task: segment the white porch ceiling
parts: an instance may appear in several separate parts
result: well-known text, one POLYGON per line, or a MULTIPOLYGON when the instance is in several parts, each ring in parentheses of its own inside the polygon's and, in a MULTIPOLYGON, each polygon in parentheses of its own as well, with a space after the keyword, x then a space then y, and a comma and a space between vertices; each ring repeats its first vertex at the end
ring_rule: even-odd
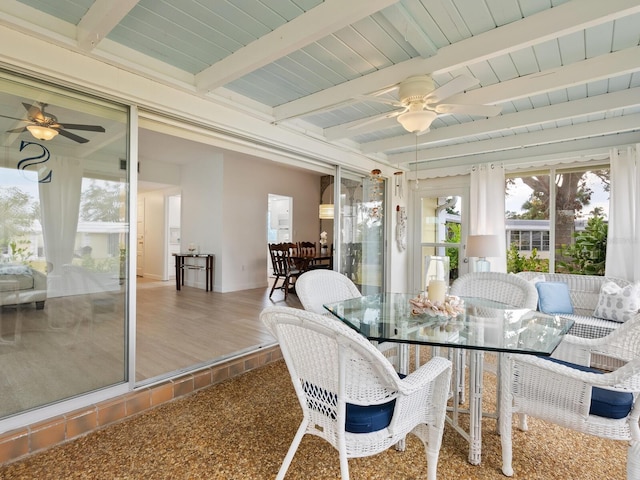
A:
POLYGON ((479 85, 450 99, 455 102, 500 105, 502 113, 492 119, 450 114, 437 116, 430 131, 417 137, 421 165, 439 164, 446 160, 499 159, 519 151, 518 155, 590 149, 640 142, 640 1, 634 0, 290 0, 58 0, 4 0, 0 4, 0 24, 143 75, 207 97, 229 103, 230 99, 239 110, 258 112, 264 120, 364 154, 392 165, 407 166, 416 161, 416 135, 407 132, 392 118, 351 128, 365 119, 391 111, 393 107, 357 98, 389 87, 412 75, 431 73, 437 87, 462 74, 478 78, 479 85))

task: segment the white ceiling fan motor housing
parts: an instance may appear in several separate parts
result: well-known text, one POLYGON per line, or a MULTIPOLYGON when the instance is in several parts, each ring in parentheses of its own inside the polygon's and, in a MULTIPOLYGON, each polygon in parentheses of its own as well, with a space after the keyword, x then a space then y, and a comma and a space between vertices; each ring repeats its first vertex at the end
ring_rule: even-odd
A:
POLYGON ((410 77, 400 83, 398 93, 401 103, 408 104, 418 101, 422 102, 425 96, 435 90, 435 85, 433 80, 430 75, 419 75, 410 77))

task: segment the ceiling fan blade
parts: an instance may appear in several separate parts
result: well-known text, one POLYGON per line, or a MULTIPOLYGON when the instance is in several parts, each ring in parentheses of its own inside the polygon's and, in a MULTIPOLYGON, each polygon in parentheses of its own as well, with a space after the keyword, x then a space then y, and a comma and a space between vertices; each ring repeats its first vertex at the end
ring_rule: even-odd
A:
POLYGON ((97 125, 70 124, 68 123, 57 123, 57 125, 65 129, 72 129, 88 131, 101 132, 105 132, 104 127, 97 125))
POLYGON ((390 105, 396 107, 404 107, 405 105, 396 100, 394 100, 379 98, 375 96, 368 96, 364 95, 366 96, 358 96, 353 98, 355 98, 362 101, 368 101, 385 104, 386 105, 390 105))
POLYGON ((490 105, 478 105, 456 104, 440 104, 435 106, 436 113, 441 114, 445 114, 449 113, 454 114, 465 114, 475 116, 492 117, 500 114, 502 109, 500 106, 490 105))
POLYGON ((19 118, 11 116, 4 115, 0 115, 0 117, 15 120, 27 122, 29 122, 29 120, 23 118, 19 118))
POLYGON ((347 128, 349 130, 359 129, 360 128, 375 122, 390 118, 396 117, 405 112, 408 108, 404 108, 404 109, 382 114, 371 117, 367 119, 360 123, 358 123, 347 128))
POLYGON ((395 84, 370 93, 371 96, 376 96, 383 95, 392 91, 396 89, 398 89, 400 83, 395 84))
POLYGON ((27 115, 29 119, 38 122, 44 122, 45 118, 40 108, 33 105, 27 104, 29 103, 22 102, 22 104, 27 111, 27 115))
POLYGON ((21 128, 17 128, 5 131, 8 133, 21 133, 28 130, 27 129, 26 127, 19 127, 21 128))
POLYGON ((73 133, 67 131, 63 129, 56 129, 59 133, 59 134, 63 136, 79 143, 87 143, 89 140, 85 138, 79 136, 73 133))
POLYGON ((460 75, 431 92, 425 96, 425 101, 432 104, 441 102, 445 99, 453 95, 464 91, 465 90, 478 84, 480 82, 476 78, 464 75, 460 75))

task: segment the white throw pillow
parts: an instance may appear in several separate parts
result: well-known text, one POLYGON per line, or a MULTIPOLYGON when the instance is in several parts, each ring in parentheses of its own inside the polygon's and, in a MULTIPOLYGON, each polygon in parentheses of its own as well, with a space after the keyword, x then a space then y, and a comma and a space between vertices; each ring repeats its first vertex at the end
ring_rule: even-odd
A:
POLYGON ((605 319, 622 323, 633 317, 640 309, 640 283, 630 284, 623 288, 609 280, 605 280, 602 285, 600 290, 598 302, 593 314, 594 317, 605 319))

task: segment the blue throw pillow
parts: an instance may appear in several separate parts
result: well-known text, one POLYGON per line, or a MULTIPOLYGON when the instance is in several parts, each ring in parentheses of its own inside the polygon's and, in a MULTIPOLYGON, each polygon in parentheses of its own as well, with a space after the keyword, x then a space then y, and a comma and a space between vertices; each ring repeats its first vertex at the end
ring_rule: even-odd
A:
POLYGON ((538 310, 547 314, 572 314, 573 310, 568 285, 563 282, 539 282, 535 284, 539 298, 538 305, 538 310))

